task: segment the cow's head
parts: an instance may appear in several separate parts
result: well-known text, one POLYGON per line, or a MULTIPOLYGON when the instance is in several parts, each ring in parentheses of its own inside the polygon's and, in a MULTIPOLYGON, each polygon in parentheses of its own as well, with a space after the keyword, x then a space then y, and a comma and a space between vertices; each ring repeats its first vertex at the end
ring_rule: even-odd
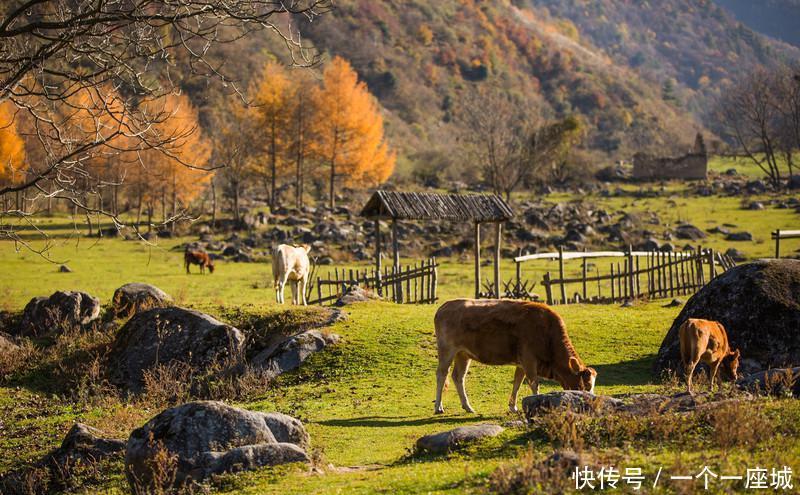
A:
POLYGON ((569 381, 573 384, 569 389, 587 391, 593 394, 594 390, 597 373, 593 368, 584 366, 576 357, 572 356, 569 360, 569 367, 574 379, 569 381))
POLYGON ((725 378, 732 381, 738 379, 738 371, 740 356, 740 350, 736 349, 738 350, 728 352, 730 353, 723 358, 722 367, 725 378))
POLYGON ((208 268, 210 273, 213 273, 215 268, 212 261, 211 262, 210 258, 207 264, 207 268, 208 268))

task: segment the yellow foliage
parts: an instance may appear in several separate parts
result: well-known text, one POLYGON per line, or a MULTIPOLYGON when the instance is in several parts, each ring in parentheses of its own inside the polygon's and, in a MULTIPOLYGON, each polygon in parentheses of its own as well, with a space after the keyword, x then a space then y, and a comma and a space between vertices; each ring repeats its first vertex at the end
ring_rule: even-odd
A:
POLYGON ((339 57, 335 57, 323 73, 323 86, 315 90, 312 96, 317 114, 315 134, 314 151, 321 161, 330 167, 331 190, 336 177, 344 176, 349 184, 354 186, 375 185, 388 179, 394 168, 396 155, 390 151, 384 139, 383 120, 374 97, 369 92, 364 83, 359 81, 356 74, 347 61, 339 57))
POLYGON ((15 118, 15 108, 9 101, 0 104, 0 185, 16 184, 24 178, 24 173, 23 169, 25 158, 24 142, 17 132, 17 124, 15 118))

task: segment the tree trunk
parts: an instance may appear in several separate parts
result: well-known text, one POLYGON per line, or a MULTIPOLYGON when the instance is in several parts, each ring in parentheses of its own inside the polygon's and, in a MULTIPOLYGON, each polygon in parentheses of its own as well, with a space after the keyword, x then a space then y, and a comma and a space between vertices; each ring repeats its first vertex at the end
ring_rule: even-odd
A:
POLYGON ((275 137, 276 129, 275 119, 273 116, 271 124, 271 141, 270 148, 271 170, 270 204, 270 208, 273 209, 276 207, 276 135, 275 137))
POLYGON ((213 230, 215 228, 216 220, 217 207, 216 188, 215 183, 216 185, 216 176, 212 178, 211 183, 212 204, 211 221, 211 226, 213 230))

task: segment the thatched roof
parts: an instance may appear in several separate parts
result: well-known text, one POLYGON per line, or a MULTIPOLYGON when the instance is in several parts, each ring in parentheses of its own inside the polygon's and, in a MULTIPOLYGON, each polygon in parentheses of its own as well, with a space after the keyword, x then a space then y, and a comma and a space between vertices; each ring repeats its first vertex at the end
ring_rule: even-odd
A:
POLYGON ((377 190, 361 211, 361 216, 374 218, 413 219, 417 220, 428 219, 484 222, 495 222, 509 220, 514 214, 506 202, 497 195, 467 194, 449 194, 400 192, 377 190))

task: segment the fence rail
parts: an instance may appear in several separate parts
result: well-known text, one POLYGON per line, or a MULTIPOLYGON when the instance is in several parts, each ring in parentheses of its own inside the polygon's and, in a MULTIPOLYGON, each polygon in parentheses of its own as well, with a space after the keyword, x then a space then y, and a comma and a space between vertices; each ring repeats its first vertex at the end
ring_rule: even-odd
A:
POLYGON ((782 239, 793 239, 800 238, 800 230, 782 230, 778 229, 773 232, 771 236, 774 241, 775 239, 775 258, 780 258, 780 243, 782 239))
POLYGON ((316 287, 315 298, 310 300, 308 304, 331 304, 337 300, 352 286, 360 286, 370 290, 387 300, 402 304, 432 304, 437 301, 438 277, 438 264, 434 257, 417 264, 397 267, 385 267, 380 273, 373 269, 334 269, 332 273, 328 272, 326 278, 318 277, 311 285, 316 287))
POLYGON ((635 251, 615 251, 572 253, 557 252, 517 257, 516 287, 520 284, 521 262, 537 259, 559 260, 559 270, 557 276, 546 271, 541 284, 545 289, 547 304, 568 304, 572 302, 613 303, 639 298, 663 298, 693 294, 717 275, 718 270, 726 271, 736 265, 729 256, 709 250, 697 249, 696 251, 672 253, 635 251), (595 265, 595 274, 590 274, 587 260, 609 257, 623 258, 622 262, 610 262, 608 274, 601 274, 595 265), (565 276, 564 260, 582 259, 581 275, 576 277, 565 276), (568 296, 568 285, 578 286, 578 290, 568 296))

